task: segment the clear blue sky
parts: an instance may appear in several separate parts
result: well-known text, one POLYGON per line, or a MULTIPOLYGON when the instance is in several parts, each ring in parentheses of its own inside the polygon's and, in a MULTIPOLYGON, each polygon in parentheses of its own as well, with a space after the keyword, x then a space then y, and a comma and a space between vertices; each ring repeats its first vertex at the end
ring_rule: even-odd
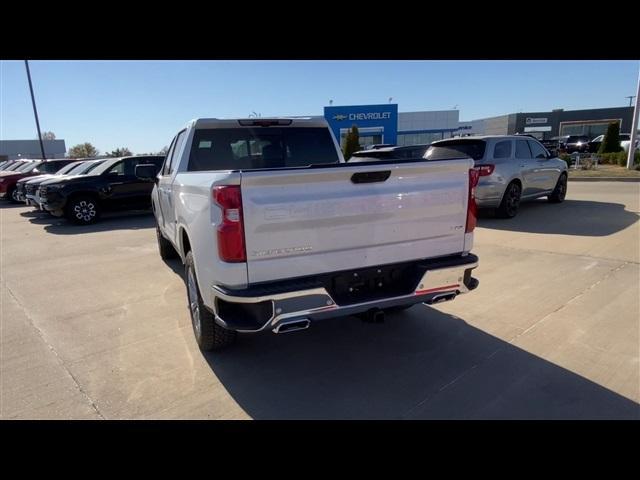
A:
MULTIPOLYGON (((181 126, 195 117, 246 117, 254 111, 263 115, 320 115, 331 98, 334 105, 386 103, 391 96, 401 111, 442 110, 458 106, 461 121, 521 111, 547 111, 555 108, 574 109, 611 107, 628 105, 627 95, 635 95, 640 63, 636 61, 271 61, 32 61, 30 65, 42 131, 54 132, 69 147, 88 140, 102 152, 125 146, 137 153, 156 151, 166 145, 181 126)), ((37 137, 24 65, 22 61, 0 61, 0 139, 28 139, 37 137)))

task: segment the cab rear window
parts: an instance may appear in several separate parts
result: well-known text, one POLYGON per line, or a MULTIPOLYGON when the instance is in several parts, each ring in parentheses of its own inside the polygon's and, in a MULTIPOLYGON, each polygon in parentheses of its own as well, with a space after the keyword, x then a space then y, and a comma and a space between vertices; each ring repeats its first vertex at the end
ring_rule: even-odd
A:
POLYGON ((267 127, 258 128, 238 128, 200 129, 195 131, 188 164, 188 171, 227 170, 246 170, 250 169, 304 167, 312 165, 339 163, 339 157, 329 130, 325 128, 267 127))

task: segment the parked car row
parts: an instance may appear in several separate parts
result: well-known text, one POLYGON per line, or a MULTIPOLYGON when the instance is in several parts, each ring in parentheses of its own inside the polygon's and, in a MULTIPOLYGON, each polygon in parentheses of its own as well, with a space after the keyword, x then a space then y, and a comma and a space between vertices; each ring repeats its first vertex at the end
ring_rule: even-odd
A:
POLYGON ((38 160, 24 160, 8 162, 0 166, 0 197, 4 197, 15 203, 23 202, 55 216, 64 217, 76 224, 91 224, 98 220, 102 212, 149 208, 153 181, 143 180, 135 175, 135 167, 140 164, 151 164, 159 169, 165 156, 132 156, 128 157, 101 159, 60 159, 44 161, 38 160))
MULTIPOLYGON (((569 153, 597 153, 604 139, 604 135, 600 135, 594 138, 582 135, 564 135, 551 138, 542 142, 548 150, 569 153)), ((629 152, 630 140, 630 134, 626 133, 619 134, 621 148, 626 152, 629 152)), ((639 141, 636 141, 636 149, 639 148, 639 141)))

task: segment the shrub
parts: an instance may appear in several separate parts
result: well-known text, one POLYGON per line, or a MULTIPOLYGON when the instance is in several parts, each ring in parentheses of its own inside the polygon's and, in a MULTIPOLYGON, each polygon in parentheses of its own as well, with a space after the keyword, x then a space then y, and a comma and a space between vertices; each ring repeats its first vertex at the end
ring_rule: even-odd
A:
POLYGON ((617 164, 618 162, 618 158, 619 154, 617 153, 604 153, 602 154, 598 154, 599 162, 601 164, 617 164))
POLYGON ((609 124, 609 125, 606 133, 598 151, 598 153, 603 153, 618 152, 621 150, 620 139, 619 132, 620 134, 620 126, 619 122, 613 122, 609 124))
POLYGON ((344 148, 343 152, 345 160, 349 160, 353 153, 360 150, 359 139, 359 134, 357 126, 353 125, 349 132, 347 134, 345 141, 344 148))
MULTIPOLYGON (((626 152, 622 151, 615 154, 617 163, 620 166, 626 167, 627 163, 628 154, 626 152)), ((640 164, 640 152, 636 151, 634 155, 634 160, 633 164, 636 165, 636 164, 640 164)))

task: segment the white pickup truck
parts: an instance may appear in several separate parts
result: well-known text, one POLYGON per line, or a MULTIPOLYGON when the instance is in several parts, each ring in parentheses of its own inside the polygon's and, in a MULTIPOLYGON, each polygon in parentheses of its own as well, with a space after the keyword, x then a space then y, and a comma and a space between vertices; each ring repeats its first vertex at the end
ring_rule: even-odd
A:
POLYGON ((178 255, 184 264, 189 308, 197 343, 203 351, 219 349, 233 342, 237 332, 289 332, 306 328, 314 321, 338 316, 359 315, 374 322, 384 319, 384 311, 402 309, 418 303, 432 304, 450 300, 477 287, 478 281, 470 275, 479 259, 471 253, 476 216, 474 190, 479 175, 471 158, 454 158, 443 160, 412 159, 346 163, 331 131, 323 117, 231 120, 209 119, 192 120, 173 138, 162 169, 158 172, 153 165, 137 165, 136 176, 156 183, 151 195, 160 252, 163 260, 178 255))

